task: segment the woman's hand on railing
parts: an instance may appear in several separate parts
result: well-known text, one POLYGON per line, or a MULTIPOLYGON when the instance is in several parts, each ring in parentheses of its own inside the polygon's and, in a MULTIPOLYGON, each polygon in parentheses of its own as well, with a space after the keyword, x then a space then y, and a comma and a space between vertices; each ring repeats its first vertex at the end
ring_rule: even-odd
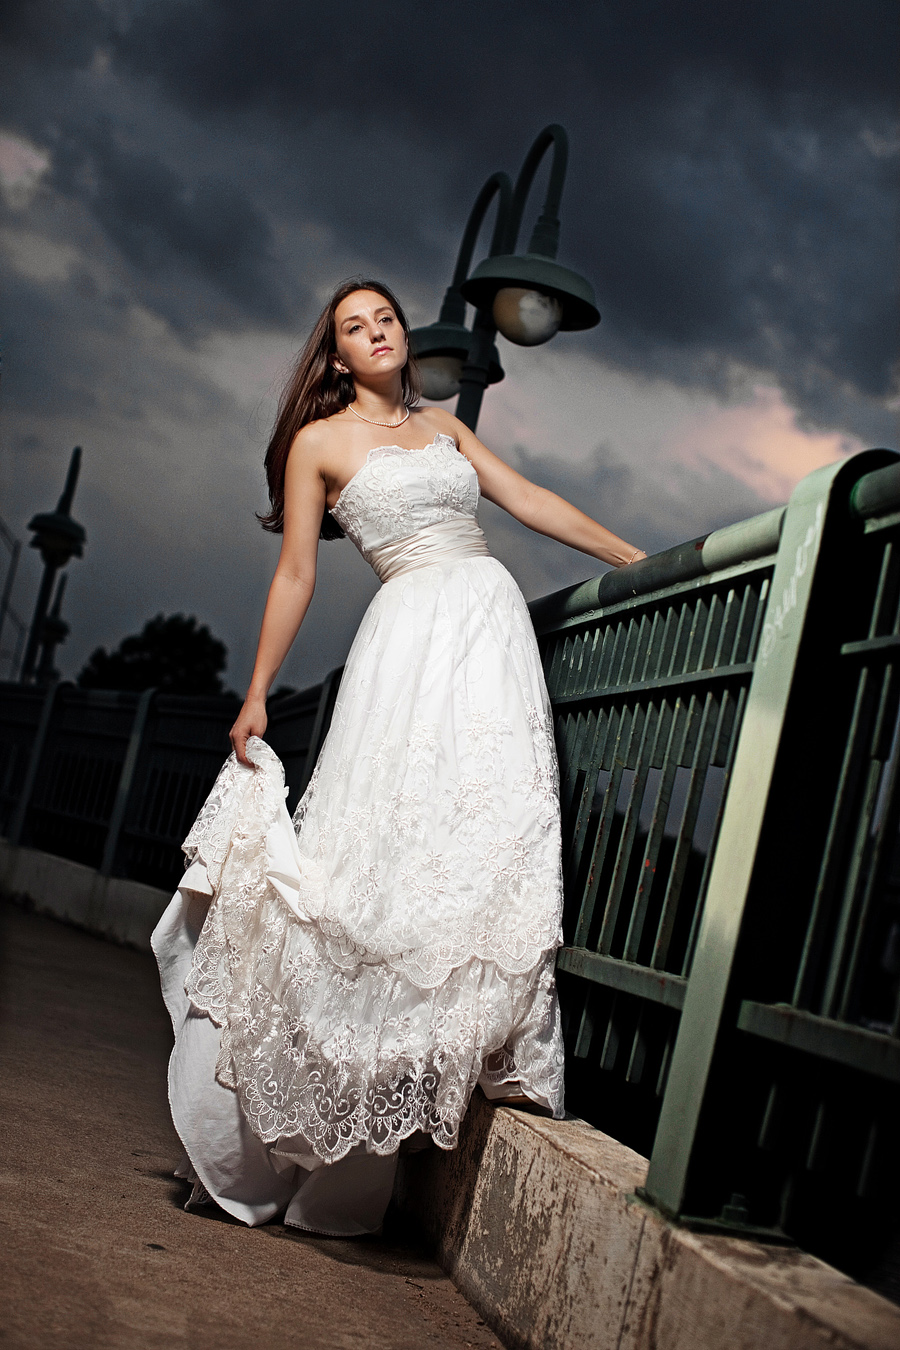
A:
POLYGON ((617 564, 621 567, 630 565, 635 562, 646 559, 648 555, 642 549, 635 549, 625 562, 617 564))
POLYGON ((250 736, 264 737, 267 726, 267 716, 264 698, 253 695, 248 695, 236 720, 229 734, 229 738, 238 761, 248 767, 254 767, 246 755, 246 743, 250 736))

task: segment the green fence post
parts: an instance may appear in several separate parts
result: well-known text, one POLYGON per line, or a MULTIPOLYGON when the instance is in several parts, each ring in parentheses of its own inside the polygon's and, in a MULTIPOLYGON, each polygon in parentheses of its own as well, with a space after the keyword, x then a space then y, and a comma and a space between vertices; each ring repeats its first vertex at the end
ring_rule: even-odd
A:
POLYGON ((47 738, 57 693, 60 686, 58 682, 54 682, 47 690, 42 706, 39 720, 31 750, 20 797, 10 824, 9 843, 15 847, 20 844, 27 813, 33 793, 39 765, 47 738))
POLYGON ((846 512, 850 482, 885 463, 885 452, 875 451, 814 471, 797 486, 787 507, 759 648, 709 880, 705 904, 646 1184, 642 1194, 666 1213, 682 1214, 713 1057, 721 1029, 731 974, 778 754, 826 525, 835 525, 828 512, 833 501, 846 512))
POLYGON ((111 875, 127 807, 141 745, 145 730, 149 711, 156 689, 151 687, 141 693, 136 704, 134 719, 122 768, 107 833, 102 860, 99 871, 102 876, 111 875))

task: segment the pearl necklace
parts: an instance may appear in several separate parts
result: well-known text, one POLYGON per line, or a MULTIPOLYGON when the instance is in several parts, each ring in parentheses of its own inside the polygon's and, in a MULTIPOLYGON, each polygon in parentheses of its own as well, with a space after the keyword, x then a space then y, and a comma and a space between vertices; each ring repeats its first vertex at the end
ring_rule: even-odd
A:
POLYGON ((370 424, 382 426, 390 428, 398 427, 404 423, 410 416, 410 409, 407 408, 404 416, 396 423, 391 423, 368 418, 359 413, 355 408, 348 404, 347 407, 351 412, 361 420, 370 424))

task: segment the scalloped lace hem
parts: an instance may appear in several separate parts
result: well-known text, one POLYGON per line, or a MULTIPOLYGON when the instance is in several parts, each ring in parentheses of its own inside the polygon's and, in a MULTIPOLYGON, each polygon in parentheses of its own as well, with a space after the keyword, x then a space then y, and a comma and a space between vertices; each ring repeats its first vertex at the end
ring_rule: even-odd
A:
POLYGON ((485 944, 447 943, 437 952, 376 956, 327 933, 313 915, 328 885, 320 865, 302 855, 285 808, 281 765, 269 748, 257 740, 247 747, 258 770, 250 771, 230 760, 185 845, 190 864, 181 887, 213 895, 184 989, 193 1006, 222 1029, 216 1078, 237 1093, 251 1130, 265 1143, 299 1135, 315 1156, 333 1163, 359 1144, 378 1154, 392 1153, 409 1136, 424 1131, 442 1148, 454 1148, 468 1099, 488 1060, 497 1081, 512 1080, 562 1114, 562 1052, 553 976, 557 932, 541 934, 541 946, 518 942, 512 962, 508 950, 496 954, 485 944))

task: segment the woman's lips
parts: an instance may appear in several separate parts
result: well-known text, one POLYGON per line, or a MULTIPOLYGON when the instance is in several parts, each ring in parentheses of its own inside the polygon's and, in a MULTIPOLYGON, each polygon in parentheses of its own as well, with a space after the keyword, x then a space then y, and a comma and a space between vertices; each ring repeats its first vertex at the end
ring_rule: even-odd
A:
POLYGON ((373 355, 377 355, 387 353, 392 351, 394 349, 392 347, 385 345, 377 348, 373 350, 373 355))

